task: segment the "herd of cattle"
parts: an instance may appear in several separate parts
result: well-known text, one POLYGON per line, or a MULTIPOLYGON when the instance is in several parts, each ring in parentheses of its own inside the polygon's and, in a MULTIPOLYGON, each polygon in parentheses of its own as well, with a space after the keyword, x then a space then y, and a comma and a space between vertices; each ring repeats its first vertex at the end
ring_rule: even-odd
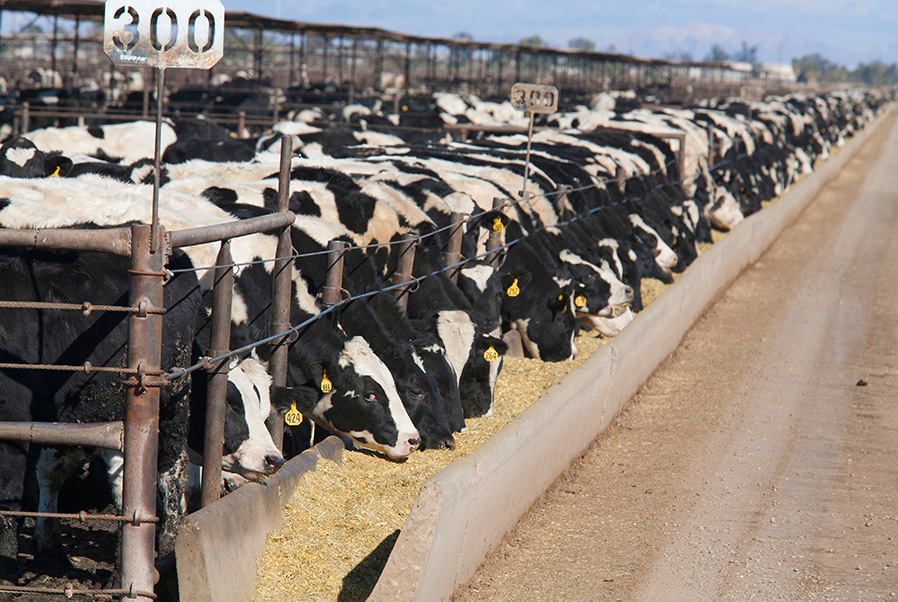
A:
MULTIPOLYGON (((851 91, 813 96, 796 95, 759 102, 724 100, 697 107, 615 109, 616 98, 604 94, 590 106, 549 116, 533 135, 528 176, 524 182, 526 135, 513 130, 527 119, 508 105, 441 94, 387 116, 370 105, 349 106, 337 117, 309 111, 252 138, 241 137, 202 119, 175 119, 164 123, 159 219, 168 231, 245 219, 276 211, 278 180, 277 141, 283 134, 296 137, 289 177, 294 276, 290 323, 306 324, 290 344, 286 387, 273 387, 267 372, 268 346, 262 345, 233 366, 229 376, 224 471, 258 481, 284 462, 263 421, 294 406, 320 427, 398 460, 418 449, 452 447, 467 418, 488 415, 510 332, 517 333, 528 356, 554 362, 576 357, 575 335, 585 327, 614 337, 642 307, 639 282, 646 277, 669 282, 698 256, 698 243, 709 242, 712 228, 727 230, 772 199, 881 111, 892 98, 876 91, 851 91), (413 273, 416 283, 403 313, 390 292, 366 293, 386 288, 399 263, 397 242, 409 232, 418 236, 413 273), (331 240, 345 241, 343 293, 349 300, 328 313, 320 298, 329 266, 325 249, 331 240), (504 126, 502 133, 471 135, 463 142, 432 133, 432 125, 504 126), (462 229, 462 265, 443 270, 450 232, 462 229), (453 212, 469 216, 453 224, 453 212), (488 240, 501 246, 487 253, 488 240)), ((151 220, 153 125, 138 122, 86 128, 50 128, 7 139, 0 149, 0 228, 103 228, 151 220)), ((0 308, 0 361, 124 367, 127 333, 125 315, 0 308)), ((1 248, 2 300, 128 305, 127 260, 100 254, 1 248)), ((92 422, 122 419, 122 378, 111 374, 0 369, 0 420, 92 422)), ((218 243, 173 252, 165 292, 164 369, 189 366, 209 345, 209 296, 218 243)), ((204 376, 176 380, 163 389, 160 450, 161 548, 169 550, 183 505, 187 460, 202 450, 204 376)), ((62 482, 86 460, 85 451, 0 442, 0 506, 53 511, 62 482)), ((236 273, 232 308, 231 349, 268 337, 276 234, 256 234, 231 241, 236 273)), ((0 559, 16 564, 16 521, 4 518, 0 534, 0 559)), ((54 550, 53 523, 41 520, 35 536, 42 549, 54 550)), ((120 497, 121 456, 106 452, 111 484, 120 497)))

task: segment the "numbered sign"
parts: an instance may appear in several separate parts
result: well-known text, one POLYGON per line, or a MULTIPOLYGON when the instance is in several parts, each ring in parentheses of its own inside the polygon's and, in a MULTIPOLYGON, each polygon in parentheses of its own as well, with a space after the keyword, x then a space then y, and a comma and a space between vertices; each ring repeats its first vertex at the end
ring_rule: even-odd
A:
POLYGON ((510 98, 512 105, 517 109, 532 113, 552 113, 557 111, 558 103, 558 91, 555 86, 519 83, 516 83, 512 88, 510 98))
POLYGON ((220 0, 108 0, 105 4, 104 37, 104 51, 116 65, 167 68, 188 68, 209 69, 219 61, 223 54, 224 28, 224 8, 220 0))

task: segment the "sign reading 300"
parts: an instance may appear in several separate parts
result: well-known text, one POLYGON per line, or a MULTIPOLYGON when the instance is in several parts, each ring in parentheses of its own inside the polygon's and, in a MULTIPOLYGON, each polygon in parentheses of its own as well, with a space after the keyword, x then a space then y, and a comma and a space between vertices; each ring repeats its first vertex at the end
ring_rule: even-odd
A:
POLYGON ((171 67, 209 69, 219 61, 223 54, 224 28, 224 8, 220 0, 193 0, 186 2, 179 0, 107 0, 105 4, 104 35, 104 51, 116 65, 166 68, 171 67))

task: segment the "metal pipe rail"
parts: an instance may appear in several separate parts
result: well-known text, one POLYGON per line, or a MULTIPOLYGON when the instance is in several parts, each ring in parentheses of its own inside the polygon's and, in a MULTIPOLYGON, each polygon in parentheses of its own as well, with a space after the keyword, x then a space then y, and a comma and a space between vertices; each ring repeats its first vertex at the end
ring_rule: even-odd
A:
POLYGON ((124 439, 124 426, 122 420, 104 423, 75 424, 69 423, 47 422, 18 423, 14 422, 0 422, 0 440, 9 440, 48 445, 89 445, 119 451, 123 451, 124 439))
POLYGON ((177 248, 202 244, 240 237, 285 227, 291 225, 295 219, 295 215, 288 211, 283 213, 274 213, 237 222, 230 222, 197 228, 168 232, 169 247, 177 248))
POLYGON ((110 228, 101 230, 71 229, 0 229, 0 246, 12 246, 33 249, 91 251, 107 253, 120 256, 129 256, 131 252, 131 232, 129 228, 110 228))

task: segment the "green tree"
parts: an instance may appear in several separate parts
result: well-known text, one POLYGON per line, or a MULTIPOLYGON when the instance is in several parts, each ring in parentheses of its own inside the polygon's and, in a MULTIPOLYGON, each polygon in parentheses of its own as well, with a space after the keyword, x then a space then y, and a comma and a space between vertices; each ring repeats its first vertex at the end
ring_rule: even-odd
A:
POLYGON ((540 47, 545 47, 546 45, 545 41, 538 35, 533 35, 519 40, 519 45, 523 46, 540 47))
POLYGON ((571 49, 581 51, 594 51, 596 47, 594 42, 592 40, 582 37, 571 39, 568 43, 568 47, 571 49))
POLYGON ((714 44, 711 49, 710 53, 705 57, 704 61, 718 62, 722 62, 730 60, 730 56, 728 52, 724 49, 722 45, 718 44, 714 44))

